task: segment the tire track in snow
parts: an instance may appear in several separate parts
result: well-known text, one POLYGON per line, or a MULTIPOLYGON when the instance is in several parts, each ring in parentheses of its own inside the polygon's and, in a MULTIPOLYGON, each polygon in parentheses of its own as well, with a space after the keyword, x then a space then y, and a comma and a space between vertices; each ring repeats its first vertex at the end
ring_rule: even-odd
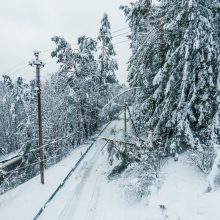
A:
MULTIPOLYGON (((94 145, 98 142, 96 141, 98 140, 93 141, 86 151, 75 165, 70 171, 66 177, 65 177, 63 181, 54 192, 46 202, 40 209, 34 217, 33 219, 36 220, 39 218, 44 211, 47 206, 58 192, 59 192, 61 188, 62 189, 64 185, 74 171, 77 169, 81 162, 94 145)), ((111 120, 113 121, 108 122, 104 127, 99 133, 97 137, 96 138, 100 136, 103 132, 104 133, 110 124, 116 120, 111 120)))
MULTIPOLYGON (((100 172, 99 171, 101 170, 96 170, 96 180, 95 184, 93 188, 93 192, 90 198, 89 206, 86 213, 87 213, 84 219, 85 220, 91 220, 95 219, 96 215, 95 216, 98 205, 99 197, 101 190, 102 184, 100 184, 101 182, 101 178, 102 176, 100 172)), ((101 167, 101 165, 104 161, 105 159, 103 156, 102 162, 101 160, 97 167, 101 167)))
MULTIPOLYGON (((77 185, 73 193, 71 198, 67 203, 67 204, 63 210, 62 211, 58 218, 59 220, 68 219, 68 216, 73 216, 78 204, 80 203, 81 198, 80 194, 81 195, 89 177, 97 161, 97 157, 99 156, 101 148, 100 150, 98 147, 92 158, 90 161, 86 162, 86 166, 84 169, 85 171, 82 177, 81 176, 81 180, 77 185)), ((78 171, 81 172, 82 172, 82 170, 78 171)))
MULTIPOLYGON (((53 201, 44 214, 41 219, 51 219, 51 215, 53 219, 85 219, 89 219, 97 217, 95 211, 97 209, 97 205, 95 205, 99 202, 100 188, 101 184, 99 184, 97 188, 97 183, 99 183, 100 176, 104 176, 100 172, 100 166, 102 169, 102 164, 106 158, 104 157, 99 157, 99 155, 106 144, 106 142, 102 140, 95 140, 93 146, 85 158, 80 165, 73 174, 68 181, 65 187, 59 192, 59 196, 53 201), (91 205, 89 201, 96 203, 91 205), (94 172, 95 167, 98 172, 94 172), (90 198, 88 201, 88 196, 92 196, 90 198), (96 165, 99 160, 98 166, 96 165), (59 206, 59 209, 55 208, 59 206), (91 213, 88 211, 91 210, 91 213), (87 163, 84 162, 87 161, 87 163)), ((116 136, 118 136, 121 132, 123 125, 120 121, 122 120, 120 118, 119 120, 115 120, 107 124, 104 129, 100 132, 98 136, 103 134, 107 137, 114 136, 111 130, 117 130, 116 136)))

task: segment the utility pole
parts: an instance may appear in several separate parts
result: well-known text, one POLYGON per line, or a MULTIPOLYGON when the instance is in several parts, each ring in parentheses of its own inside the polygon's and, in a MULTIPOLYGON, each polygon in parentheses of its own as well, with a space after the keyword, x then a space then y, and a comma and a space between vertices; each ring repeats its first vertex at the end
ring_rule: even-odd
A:
POLYGON ((124 108, 124 125, 125 137, 127 133, 127 116, 126 112, 127 108, 127 104, 125 101, 124 108))
POLYGON ((44 68, 44 63, 40 60, 39 59, 39 51, 34 51, 34 53, 35 59, 29 62, 29 65, 34 66, 36 66, 36 78, 37 90, 38 108, 38 127, 39 125, 38 135, 39 141, 38 141, 40 152, 40 171, 41 183, 44 184, 44 150, 43 145, 42 128, 42 120, 41 103, 41 89, 40 74, 40 70, 43 66, 44 68))
POLYGON ((137 137, 139 137, 135 124, 133 120, 132 115, 128 106, 127 104, 126 106, 127 110, 129 114, 130 119, 134 130, 137 137))

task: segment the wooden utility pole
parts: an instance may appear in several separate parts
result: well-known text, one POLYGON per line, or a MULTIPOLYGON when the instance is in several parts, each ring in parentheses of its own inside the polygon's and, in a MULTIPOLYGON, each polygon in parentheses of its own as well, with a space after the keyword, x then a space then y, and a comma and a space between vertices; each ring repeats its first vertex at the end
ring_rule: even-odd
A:
POLYGON ((127 108, 127 103, 125 103, 124 106, 124 127, 125 135, 126 137, 127 129, 127 116, 126 112, 127 108))
POLYGON ((133 120, 132 115, 128 106, 127 104, 126 107, 128 111, 131 122, 135 133, 137 137, 139 137, 135 124, 133 120))
POLYGON ((42 120, 41 103, 41 88, 40 75, 40 71, 41 67, 44 67, 44 63, 40 60, 39 59, 39 51, 34 51, 34 53, 35 59, 30 62, 29 61, 29 65, 34 66, 36 66, 36 78, 37 90, 38 108, 38 124, 39 128, 38 133, 39 142, 38 140, 40 152, 40 171, 41 183, 44 184, 44 150, 43 145, 42 128, 42 120))

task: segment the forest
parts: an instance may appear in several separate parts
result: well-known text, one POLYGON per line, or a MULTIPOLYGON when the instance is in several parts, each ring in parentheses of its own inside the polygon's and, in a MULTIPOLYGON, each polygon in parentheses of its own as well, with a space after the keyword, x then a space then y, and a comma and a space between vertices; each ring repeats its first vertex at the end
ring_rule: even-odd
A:
MULTIPOLYGON (((71 44, 62 37, 54 35, 51 39, 55 46, 50 56, 59 64, 59 69, 55 72, 41 85, 43 127, 43 143, 45 147, 45 167, 47 168, 64 159, 70 152, 90 139, 102 126, 111 121, 118 118, 124 109, 124 103, 128 106, 129 113, 132 123, 132 131, 124 134, 124 139, 119 142, 125 146, 120 148, 115 140, 108 140, 108 162, 112 164, 115 159, 117 161, 109 175, 110 179, 120 176, 126 177, 132 173, 139 182, 129 186, 137 193, 137 198, 149 194, 149 187, 155 183, 164 161, 168 158, 174 158, 177 162, 179 155, 186 154, 194 166, 207 176, 207 192, 215 190, 220 184, 220 16, 220 0, 161 0, 159 5, 153 4, 151 0, 138 0, 127 5, 120 6, 121 13, 123 13, 130 31, 127 37, 130 41, 131 56, 127 63, 128 85, 121 85, 117 79, 118 67, 111 31, 110 18, 105 13, 101 21, 98 35, 96 39, 85 36, 79 36, 77 49, 73 49, 71 44), (114 96, 126 93, 122 103, 115 101, 114 96), (124 143, 132 143, 136 146, 130 145, 124 143)), ((9 171, 0 168, 0 194, 4 193, 10 189, 14 188, 39 174, 39 159, 37 105, 37 96, 38 90, 35 79, 28 83, 21 77, 13 81, 9 75, 3 75, 0 81, 0 156, 19 152, 22 159, 18 166, 9 171)))

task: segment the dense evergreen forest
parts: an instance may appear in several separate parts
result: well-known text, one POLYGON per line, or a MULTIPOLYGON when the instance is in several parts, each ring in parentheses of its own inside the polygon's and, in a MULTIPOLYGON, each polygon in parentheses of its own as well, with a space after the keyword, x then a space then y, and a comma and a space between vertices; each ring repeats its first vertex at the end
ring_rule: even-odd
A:
MULTIPOLYGON (((220 97, 220 4, 218 0, 161 0, 159 5, 154 5, 151 0, 139 0, 126 6, 121 6, 120 9, 124 14, 131 33, 128 37, 131 42, 130 47, 132 54, 128 62, 128 81, 130 88, 135 88, 130 105, 133 125, 135 132, 125 135, 125 141, 136 142, 136 148, 128 147, 119 153, 114 147, 115 143, 111 141, 108 147, 109 156, 111 163, 114 157, 121 162, 114 168, 112 174, 119 173, 128 174, 134 171, 140 183, 131 187, 138 188, 139 197, 150 192, 145 189, 156 180, 164 158, 173 156, 177 160, 179 155, 186 151, 193 164, 209 176, 207 191, 213 190, 220 182, 220 171, 219 167, 220 159, 220 111, 219 107, 220 97)), ((78 50, 74 50, 64 38, 57 36, 51 37, 56 46, 50 55, 60 64, 59 70, 51 75, 50 79, 42 84, 43 112, 43 123, 44 143, 49 145, 45 151, 46 166, 50 166, 61 160, 72 150, 87 140, 103 125, 117 116, 124 107, 112 101, 113 97, 125 90, 124 86, 120 85, 116 77, 118 68, 112 37, 110 23, 106 13, 102 20, 99 34, 96 40, 86 36, 78 37, 78 50)), ((28 84, 20 77, 14 83, 9 76, 4 75, 0 82, 0 154, 4 155, 18 150, 22 151, 22 165, 26 167, 13 173, 2 183, 1 192, 18 185, 38 174, 39 170, 38 160, 37 117, 36 82, 32 81, 28 84), (36 162, 34 166, 27 166, 36 162)))

